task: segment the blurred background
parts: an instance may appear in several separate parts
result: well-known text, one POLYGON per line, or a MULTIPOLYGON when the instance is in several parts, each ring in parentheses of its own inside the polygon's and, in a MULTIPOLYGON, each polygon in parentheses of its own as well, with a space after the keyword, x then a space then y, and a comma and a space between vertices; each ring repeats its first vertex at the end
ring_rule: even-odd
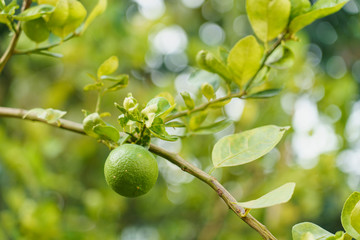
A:
MULTIPOLYGON (((253 199, 289 181, 298 183, 292 200, 288 203, 263 210, 251 210, 252 214, 268 227, 280 239, 291 239, 291 226, 302 221, 311 221, 334 233, 342 229, 340 219, 342 205, 351 192, 360 189, 360 104, 359 97, 360 69, 360 26, 359 15, 360 1, 352 0, 338 13, 317 21, 297 34, 299 41, 288 44, 295 53, 296 59, 293 68, 271 72, 266 87, 284 87, 279 96, 265 100, 232 100, 224 109, 211 112, 213 119, 224 115, 235 121, 230 127, 216 134, 205 136, 194 136, 171 143, 154 139, 153 143, 179 153, 188 161, 206 171, 211 168, 211 150, 216 141, 223 136, 268 124, 292 127, 278 146, 260 160, 247 165, 216 170, 213 174, 240 201, 253 199)), ((231 212, 212 189, 163 159, 158 158, 160 174, 156 185, 147 195, 134 199, 127 199, 116 194, 105 184, 103 165, 109 150, 94 139, 41 124, 22 120, 0 118, 0 239, 113 239, 122 240, 199 239, 203 240, 262 239, 259 235, 231 212)), ((199 89, 188 78, 196 66, 195 57, 198 51, 204 49, 217 53, 219 45, 229 50, 240 38, 253 33, 245 13, 245 0, 127 0, 121 1, 109 0, 106 12, 98 17, 83 36, 67 42, 52 50, 65 56, 61 59, 34 55, 13 57, 0 77, 0 106, 30 109, 38 107, 59 109, 67 111, 65 118, 79 122, 84 118, 81 109, 95 111, 96 94, 83 92, 83 87, 92 81, 86 73, 95 73, 98 66, 113 54, 120 58, 119 73, 130 74, 130 83, 127 89, 107 95, 103 101, 102 110, 114 114, 106 120, 115 125, 118 112, 112 102, 121 103, 129 91, 142 105, 161 92, 168 91, 175 97, 179 107, 184 105, 178 93, 187 89, 196 98, 199 89)), ((0 25, 0 48, 2 53, 10 39, 5 25, 0 25)), ((17 49, 30 49, 37 46, 22 35, 17 49)), ((89 11, 96 4, 95 0, 81 1, 89 11)), ((225 90, 220 87, 216 95, 221 96, 225 90)))

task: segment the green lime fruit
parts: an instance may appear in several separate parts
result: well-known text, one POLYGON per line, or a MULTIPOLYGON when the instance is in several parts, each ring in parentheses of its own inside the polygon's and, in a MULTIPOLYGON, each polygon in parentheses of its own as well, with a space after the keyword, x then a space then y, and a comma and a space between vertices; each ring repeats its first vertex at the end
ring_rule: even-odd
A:
POLYGON ((145 194, 153 187, 157 180, 158 174, 158 168, 157 163, 153 155, 148 150, 141 146, 134 144, 124 144, 111 151, 107 159, 106 160, 104 168, 105 178, 108 184, 114 191, 123 196, 128 197, 137 197, 145 194))
POLYGON ((62 26, 58 27, 53 27, 52 30, 53 33, 58 36, 64 38, 71 33, 72 33, 81 25, 85 18, 87 14, 87 12, 84 6, 79 1, 75 0, 68 0, 68 8, 69 6, 68 16, 65 22, 62 26))
POLYGON ((106 125, 104 121, 103 121, 98 113, 93 113, 89 115, 83 120, 83 124, 84 132, 88 135, 97 138, 99 137, 99 135, 95 133, 94 134, 93 128, 98 125, 106 125))
POLYGON ((48 39, 50 33, 47 27, 45 20, 42 18, 39 18, 32 20, 24 22, 23 22, 22 26, 23 30, 28 37, 33 41, 39 43, 44 41, 48 39))
POLYGON ((58 0, 54 11, 49 17, 48 21, 47 22, 48 26, 50 29, 63 26, 65 23, 68 17, 69 13, 69 5, 68 0, 58 0))

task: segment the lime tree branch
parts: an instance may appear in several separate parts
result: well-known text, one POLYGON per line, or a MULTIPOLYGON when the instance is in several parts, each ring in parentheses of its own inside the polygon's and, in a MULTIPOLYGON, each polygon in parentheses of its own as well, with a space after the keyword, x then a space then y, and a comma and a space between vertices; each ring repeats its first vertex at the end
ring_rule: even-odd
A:
MULTIPOLYGON (((217 180, 217 179, 201 170, 185 160, 177 154, 168 151, 155 145, 151 144, 149 150, 155 154, 162 157, 181 168, 183 171, 187 172, 195 177, 199 179, 211 187, 234 213, 251 227, 257 231, 264 239, 269 240, 277 240, 268 229, 250 214, 246 214, 246 210, 236 204, 236 200, 217 180)), ((61 118, 58 123, 49 123, 44 120, 34 116, 30 115, 25 115, 29 112, 23 109, 0 107, 0 117, 6 117, 17 118, 34 121, 42 122, 50 125, 56 127, 71 131, 76 133, 85 134, 82 124, 67 120, 61 118)))
MULTIPOLYGON (((0 62, 0 73, 1 73, 7 63, 10 59, 14 52, 14 50, 16 46, 21 33, 21 27, 20 20, 16 25, 14 34, 10 41, 10 43, 2 56, 1 55, 0 62)), ((32 2, 31 0, 23 0, 22 6, 21 10, 22 12, 28 8, 29 8, 32 2)))
POLYGON ((186 110, 178 112, 165 118, 165 122, 167 122, 177 118, 193 114, 193 113, 201 111, 206 109, 211 106, 224 101, 234 98, 241 98, 246 96, 247 92, 256 78, 260 71, 265 65, 266 61, 269 57, 274 51, 281 43, 283 41, 287 39, 287 32, 285 32, 278 38, 265 54, 261 62, 260 66, 255 74, 247 83, 242 91, 238 93, 230 94, 226 96, 212 100, 206 103, 200 105, 196 107, 191 110, 186 110))

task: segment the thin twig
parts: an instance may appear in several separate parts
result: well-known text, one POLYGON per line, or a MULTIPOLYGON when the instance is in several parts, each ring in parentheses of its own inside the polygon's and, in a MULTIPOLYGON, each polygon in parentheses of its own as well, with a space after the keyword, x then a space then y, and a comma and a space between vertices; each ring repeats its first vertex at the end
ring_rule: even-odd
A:
MULTIPOLYGON (((246 213, 245 209, 240 206, 236 205, 236 199, 219 183, 217 179, 201 170, 185 160, 177 154, 168 151, 155 145, 151 144, 149 150, 154 153, 162 157, 181 168, 184 171, 190 174, 199 179, 211 187, 234 213, 251 227, 257 231, 264 239, 269 240, 277 240, 268 229, 250 214, 244 214, 246 213)), ((83 129, 82 124, 63 119, 60 119, 59 123, 50 124, 43 119, 29 115, 30 116, 26 116, 26 115, 28 111, 23 109, 0 107, 0 117, 7 117, 18 118, 23 119, 25 115, 26 117, 25 120, 29 120, 42 122, 50 125, 81 134, 85 134, 83 129)))
MULTIPOLYGON (((0 59, 0 73, 1 73, 7 63, 10 59, 13 54, 21 33, 21 25, 20 20, 16 25, 14 34, 13 36, 8 47, 0 59)), ((28 8, 30 7, 32 1, 30 0, 23 0, 21 11, 22 12, 28 8)))

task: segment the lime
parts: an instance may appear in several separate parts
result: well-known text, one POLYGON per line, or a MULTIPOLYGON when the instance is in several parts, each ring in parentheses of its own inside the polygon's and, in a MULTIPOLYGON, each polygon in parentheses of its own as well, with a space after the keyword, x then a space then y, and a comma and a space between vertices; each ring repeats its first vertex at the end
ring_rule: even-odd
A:
POLYGON ((158 176, 158 168, 157 163, 153 155, 148 150, 141 146, 134 144, 124 144, 111 151, 107 159, 106 160, 104 168, 105 178, 108 184, 114 191, 123 196, 128 197, 138 197, 148 192, 155 184, 158 176))
POLYGON ((48 39, 50 33, 47 27, 45 20, 42 18, 39 18, 32 20, 24 22, 23 22, 22 26, 23 30, 28 37, 33 41, 39 43, 44 41, 48 39))

